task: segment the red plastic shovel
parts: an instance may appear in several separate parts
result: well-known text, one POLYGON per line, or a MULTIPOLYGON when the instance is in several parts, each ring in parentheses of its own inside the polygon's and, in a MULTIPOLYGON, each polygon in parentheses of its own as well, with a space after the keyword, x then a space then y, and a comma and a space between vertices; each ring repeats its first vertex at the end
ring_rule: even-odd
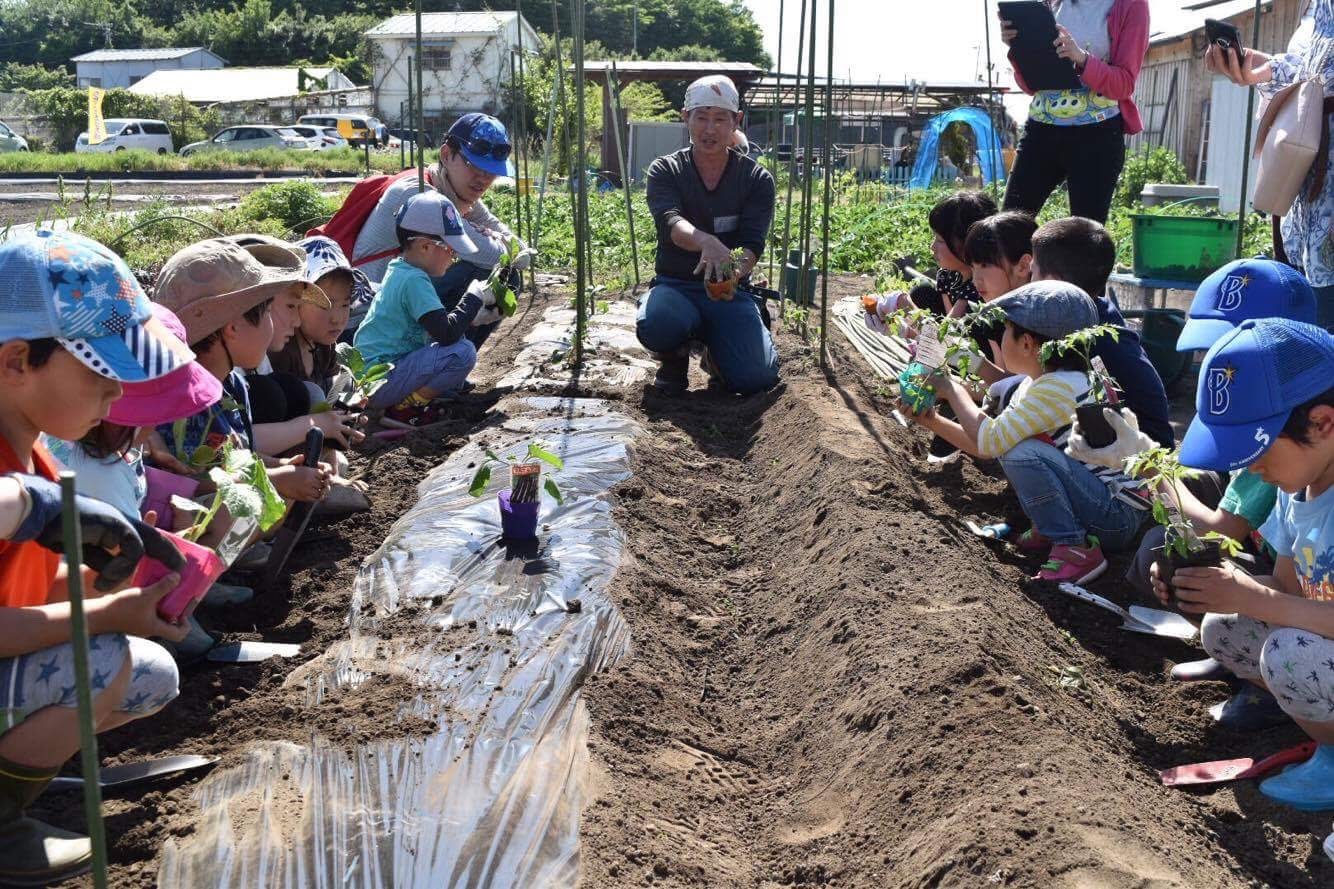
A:
POLYGON ((1283 750, 1257 761, 1251 758, 1242 758, 1183 765, 1160 771, 1160 777, 1164 786, 1178 786, 1212 784, 1261 777, 1275 771, 1284 766, 1304 762, 1314 754, 1317 745, 1313 740, 1283 750))

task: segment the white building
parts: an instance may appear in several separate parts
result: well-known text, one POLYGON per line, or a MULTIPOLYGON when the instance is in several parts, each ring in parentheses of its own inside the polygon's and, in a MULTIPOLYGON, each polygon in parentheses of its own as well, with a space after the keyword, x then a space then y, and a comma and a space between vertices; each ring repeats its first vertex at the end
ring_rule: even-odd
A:
MULTIPOLYGON (((426 132, 439 134, 461 114, 477 111, 499 114, 509 107, 512 59, 521 46, 526 55, 540 49, 540 35, 516 12, 441 12, 422 15, 422 87, 425 100, 422 108, 426 132)), ((414 14, 403 14, 388 19, 365 33, 376 47, 372 90, 380 118, 388 122, 401 122, 400 109, 408 102, 408 61, 414 59, 416 27, 414 14)), ((412 90, 416 90, 416 72, 414 67, 412 90)))
POLYGON ((70 60, 76 64, 77 87, 128 88, 155 72, 165 70, 216 70, 226 66, 227 61, 201 46, 180 48, 102 49, 79 55, 70 60))
POLYGON ((306 92, 358 89, 355 84, 334 67, 237 67, 208 71, 161 71, 151 74, 130 87, 130 92, 152 96, 182 97, 192 104, 209 105, 295 97, 306 92))

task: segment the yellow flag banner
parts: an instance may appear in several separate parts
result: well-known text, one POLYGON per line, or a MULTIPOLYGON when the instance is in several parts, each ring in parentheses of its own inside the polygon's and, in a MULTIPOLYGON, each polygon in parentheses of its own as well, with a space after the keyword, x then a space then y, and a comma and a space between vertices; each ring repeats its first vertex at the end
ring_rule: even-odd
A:
POLYGON ((106 90, 94 87, 88 87, 88 144, 94 145, 103 142, 108 138, 102 109, 103 98, 106 90))

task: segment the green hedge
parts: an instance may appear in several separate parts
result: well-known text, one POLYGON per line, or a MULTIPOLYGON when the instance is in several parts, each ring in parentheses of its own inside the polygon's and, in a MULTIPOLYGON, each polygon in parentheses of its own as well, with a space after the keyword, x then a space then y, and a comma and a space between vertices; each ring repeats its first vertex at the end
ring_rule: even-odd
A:
MULTIPOLYGON (((35 152, 17 152, 0 154, 0 172, 84 173, 89 172, 206 171, 241 170, 330 172, 353 174, 365 171, 365 152, 346 147, 322 152, 293 151, 268 149, 246 152, 212 151, 194 153, 187 157, 176 155, 160 155, 141 150, 81 154, 71 153, 51 154, 35 152)), ((398 152, 372 152, 370 156, 372 170, 394 172, 400 168, 398 152)))

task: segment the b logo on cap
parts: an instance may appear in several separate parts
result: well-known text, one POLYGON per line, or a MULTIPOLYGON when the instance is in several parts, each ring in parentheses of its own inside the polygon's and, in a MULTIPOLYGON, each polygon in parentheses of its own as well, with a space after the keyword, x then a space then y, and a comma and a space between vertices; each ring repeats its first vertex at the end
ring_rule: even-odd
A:
POLYGON ((1223 281, 1216 308, 1220 311, 1233 311, 1241 307, 1244 291, 1250 280, 1248 275, 1239 276, 1230 275, 1223 281))
POLYGON ((1207 386, 1209 397, 1209 411, 1211 415, 1218 416, 1226 413, 1230 405, 1230 398, 1229 387, 1236 374, 1236 369, 1232 367, 1210 369, 1207 386))

